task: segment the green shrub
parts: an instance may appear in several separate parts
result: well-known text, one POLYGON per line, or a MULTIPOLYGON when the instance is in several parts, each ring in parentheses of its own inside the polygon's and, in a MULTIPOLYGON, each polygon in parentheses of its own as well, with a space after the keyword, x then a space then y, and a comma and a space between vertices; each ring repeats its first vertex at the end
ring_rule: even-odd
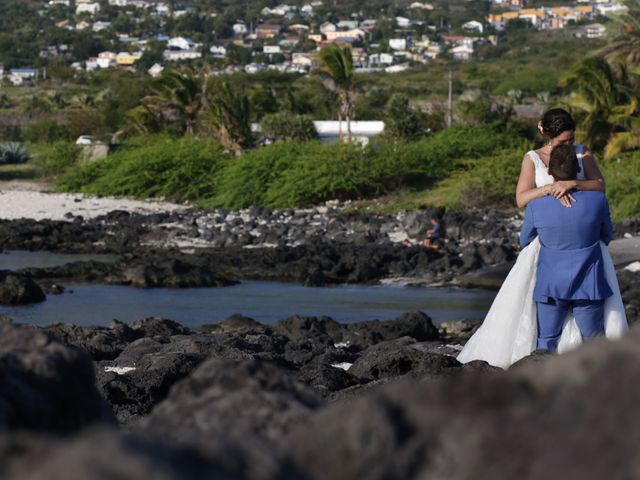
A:
POLYGON ((177 140, 164 136, 159 136, 151 138, 134 139, 120 150, 104 159, 89 163, 70 171, 59 180, 58 186, 63 189, 99 195, 118 195, 140 198, 164 197, 174 201, 189 201, 212 197, 215 193, 215 175, 228 156, 217 143, 192 137, 185 137, 177 140))
POLYGON ((640 152, 634 152, 601 164, 601 168, 606 182, 606 193, 609 200, 612 215, 616 220, 629 219, 636 219, 640 218, 640 152))
POLYGON ((317 134, 313 122, 309 116, 305 115, 296 115, 286 111, 267 115, 261 120, 262 133, 267 138, 286 141, 308 141, 316 138, 317 134))
POLYGON ((74 142, 62 140, 53 143, 44 145, 34 156, 36 165, 41 175, 48 176, 57 176, 63 174, 71 167, 75 165, 79 156, 81 149, 74 142))
POLYGON ((28 162, 31 158, 29 154, 20 143, 12 142, 14 143, 9 143, 0 145, 0 164, 17 164, 24 163, 28 162))
POLYGON ((518 178, 522 161, 523 152, 527 150, 526 147, 522 149, 511 149, 499 151, 486 156, 464 160, 461 167, 436 185, 436 187, 427 193, 425 200, 427 204, 446 207, 453 210, 474 207, 515 207, 515 188, 518 178))
POLYGON ((25 141, 32 143, 50 143, 59 140, 69 138, 69 133, 64 125, 52 119, 45 119, 32 123, 23 130, 23 137, 25 141))

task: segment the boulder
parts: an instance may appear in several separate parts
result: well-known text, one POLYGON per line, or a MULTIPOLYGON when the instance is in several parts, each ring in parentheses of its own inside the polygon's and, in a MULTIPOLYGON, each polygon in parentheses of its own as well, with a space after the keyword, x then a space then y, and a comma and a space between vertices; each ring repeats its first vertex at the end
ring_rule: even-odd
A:
POLYGON ((29 277, 15 274, 6 274, 0 283, 0 304, 9 305, 19 305, 42 302, 46 297, 41 287, 29 277))
POLYGON ((256 359, 239 362, 212 358, 201 364, 191 375, 175 385, 167 398, 139 423, 138 428, 149 434, 180 441, 194 441, 198 438, 214 438, 222 434, 240 438, 258 437, 271 439, 278 438, 309 415, 319 404, 318 397, 310 388, 294 380, 289 372, 272 363, 256 359))
POLYGON ((34 328, 17 326, 4 321, 0 326, 0 430, 15 429, 37 430, 65 433, 73 432, 93 423, 100 422, 113 422, 113 415, 96 390, 93 366, 88 355, 80 349, 62 344, 51 336, 34 328))

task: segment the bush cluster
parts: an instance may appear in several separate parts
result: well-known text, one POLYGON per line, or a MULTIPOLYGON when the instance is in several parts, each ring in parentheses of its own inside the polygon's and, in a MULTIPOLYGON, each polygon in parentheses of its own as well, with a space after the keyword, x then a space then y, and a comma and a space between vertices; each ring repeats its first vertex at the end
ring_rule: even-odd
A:
POLYGON ((404 187, 425 187, 446 176, 459 166, 459 159, 486 155, 513 144, 514 133, 490 126, 476 127, 452 127, 420 142, 408 143, 383 140, 366 147, 355 145, 322 144, 317 141, 278 143, 247 152, 239 157, 226 153, 215 142, 189 137, 176 140, 165 136, 131 140, 118 151, 105 159, 72 169, 59 180, 59 188, 101 195, 126 195, 141 198, 161 196, 179 201, 198 201, 201 206, 210 207, 243 208, 253 205, 272 207, 306 206, 331 199, 357 199, 388 193, 404 187))

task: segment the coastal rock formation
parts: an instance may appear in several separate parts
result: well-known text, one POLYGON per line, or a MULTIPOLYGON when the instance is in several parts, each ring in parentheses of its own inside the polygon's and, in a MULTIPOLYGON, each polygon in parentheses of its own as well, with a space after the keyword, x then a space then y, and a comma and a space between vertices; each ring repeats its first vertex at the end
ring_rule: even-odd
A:
POLYGON ((41 287, 28 276, 4 272, 0 272, 0 304, 9 305, 19 305, 42 302, 46 297, 41 287))

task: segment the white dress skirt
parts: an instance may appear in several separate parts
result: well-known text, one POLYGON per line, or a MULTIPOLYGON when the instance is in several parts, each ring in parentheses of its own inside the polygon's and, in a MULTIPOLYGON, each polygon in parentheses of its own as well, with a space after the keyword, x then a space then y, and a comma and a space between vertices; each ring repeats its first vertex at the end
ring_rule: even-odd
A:
MULTIPOLYGON (((531 353, 536 348, 537 336, 536 303, 532 300, 536 277, 537 262, 541 244, 537 238, 522 250, 499 291, 483 323, 476 333, 471 337, 457 358, 460 362, 465 363, 475 360, 483 360, 494 366, 505 369, 517 361, 531 353)), ((605 301, 605 333, 607 338, 614 339, 621 337, 628 328, 628 324, 612 258, 606 245, 601 241, 602 254, 606 279, 614 294, 605 301)), ((568 314, 558 346, 558 353, 563 353, 576 348, 582 343, 582 338, 573 315, 568 314)), ((534 150, 527 153, 536 166, 536 186, 540 187, 553 182, 553 178, 548 175, 547 168, 534 150)), ((576 149, 582 172, 582 147, 577 144, 576 149)))

